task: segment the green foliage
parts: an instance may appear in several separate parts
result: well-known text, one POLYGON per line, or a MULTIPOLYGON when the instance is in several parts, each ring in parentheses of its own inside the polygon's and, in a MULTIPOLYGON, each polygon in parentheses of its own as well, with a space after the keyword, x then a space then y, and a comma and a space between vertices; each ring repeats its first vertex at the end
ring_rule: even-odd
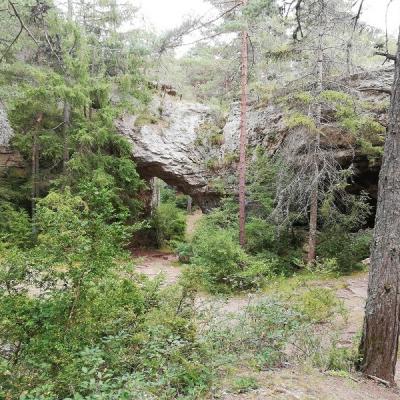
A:
POLYGON ((232 386, 232 389, 234 393, 246 393, 256 389, 258 389, 259 385, 257 381, 254 377, 248 376, 243 376, 235 379, 232 386))
POLYGON ((52 192, 38 204, 36 223, 38 231, 37 244, 26 251, 11 247, 4 250, 0 259, 0 342, 9 349, 9 356, 2 358, 0 366, 1 394, 5 397, 32 399, 72 398, 76 399, 147 398, 167 399, 204 392, 210 381, 210 371, 206 364, 207 354, 195 336, 195 327, 191 321, 191 288, 180 287, 161 293, 157 282, 151 283, 133 274, 131 263, 125 262, 121 248, 126 238, 126 229, 119 221, 111 222, 103 212, 106 207, 92 208, 80 197, 66 189, 62 192, 52 192))
POLYGON ((333 316, 338 315, 346 316, 344 305, 336 297, 333 290, 325 288, 313 288, 301 294, 297 299, 296 309, 306 318, 314 323, 320 323, 329 321, 333 316))
POLYGON ((161 246, 171 241, 176 241, 183 240, 185 232, 186 222, 185 214, 172 203, 168 202, 160 204, 158 208, 155 211, 152 220, 152 225, 156 232, 158 245, 161 246))
POLYGON ((156 184, 160 184, 160 199, 161 203, 175 203, 176 207, 182 210, 187 210, 188 198, 188 196, 181 193, 177 194, 176 190, 158 181, 159 182, 156 184))
POLYGON ((370 247, 372 239, 372 233, 369 231, 362 231, 355 233, 344 232, 341 230, 337 231, 329 231, 323 232, 320 236, 320 242, 317 248, 319 256, 321 257, 324 264, 326 259, 335 260, 336 262, 330 265, 330 269, 334 272, 342 274, 347 274, 357 270, 361 270, 364 268, 361 261, 368 257, 370 253, 370 247))
POLYGON ((244 252, 240 247, 231 232, 221 229, 210 232, 206 229, 196 233, 193 242, 193 264, 203 267, 206 282, 213 286, 222 285, 230 281, 230 279, 241 271, 245 256, 244 252))
POLYGON ((297 107, 311 104, 313 100, 313 98, 309 92, 308 92, 302 91, 304 92, 297 92, 291 93, 291 94, 280 99, 278 99, 282 102, 291 106, 297 107))
POLYGON ((6 247, 11 246, 15 246, 23 248, 25 247, 29 247, 32 242, 32 232, 30 220, 28 214, 23 210, 15 209, 12 204, 5 202, 0 202, 0 243, 1 241, 0 249, 4 246, 6 247))
POLYGON ((289 129, 293 129, 301 127, 309 129, 311 131, 315 131, 316 129, 315 121, 310 117, 306 115, 302 114, 298 112, 295 112, 288 117, 286 121, 286 124, 289 129))
POLYGON ((185 242, 181 242, 177 241, 179 242, 172 242, 173 247, 175 252, 178 256, 180 262, 183 263, 189 263, 193 255, 193 251, 192 244, 190 243, 185 242))
POLYGON ((338 347, 336 343, 334 342, 328 352, 327 359, 326 368, 331 371, 339 371, 350 372, 353 370, 357 360, 358 354, 358 350, 355 348, 338 347))
POLYGON ((194 253, 191 258, 192 267, 199 276, 202 281, 204 286, 211 292, 228 292, 232 290, 246 290, 262 287, 273 275, 276 265, 276 261, 272 258, 258 259, 247 255, 239 245, 235 234, 230 230, 218 228, 211 231, 206 223, 205 225, 196 232, 193 239, 191 251, 194 253))
POLYGON ((135 121, 135 126, 137 127, 141 127, 147 125, 152 125, 156 124, 160 121, 160 117, 154 115, 149 112, 149 111, 146 110, 138 114, 135 121))
POLYGON ((352 98, 349 94, 339 91, 329 90, 325 90, 320 94, 320 98, 325 102, 326 102, 332 106, 335 107, 339 106, 339 105, 351 107, 354 106, 354 102, 352 98))
POLYGON ((258 217, 251 217, 246 225, 246 248, 250 253, 255 254, 262 252, 269 249, 271 250, 274 248, 275 242, 276 227, 269 223, 263 219, 258 217))

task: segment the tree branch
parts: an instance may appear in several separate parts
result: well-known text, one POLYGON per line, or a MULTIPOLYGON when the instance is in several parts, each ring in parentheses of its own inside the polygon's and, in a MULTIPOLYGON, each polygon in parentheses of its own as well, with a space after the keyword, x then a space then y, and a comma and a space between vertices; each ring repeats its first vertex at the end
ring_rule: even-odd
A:
POLYGON ((364 2, 364 0, 361 0, 359 8, 356 16, 353 18, 354 20, 353 32, 355 31, 359 20, 361 16, 363 6, 364 2))
POLYGON ((386 59, 394 61, 396 61, 396 56, 386 52, 375 52, 374 55, 377 55, 386 57, 386 59))
POLYGON ((26 31, 28 35, 34 42, 38 47, 40 45, 23 21, 16 8, 14 4, 10 1, 8 2, 11 7, 15 17, 18 19, 20 25, 20 29, 18 33, 14 39, 12 41, 1 56, 0 61, 1 63, 3 60, 9 52, 12 47, 17 41, 24 30, 26 31))

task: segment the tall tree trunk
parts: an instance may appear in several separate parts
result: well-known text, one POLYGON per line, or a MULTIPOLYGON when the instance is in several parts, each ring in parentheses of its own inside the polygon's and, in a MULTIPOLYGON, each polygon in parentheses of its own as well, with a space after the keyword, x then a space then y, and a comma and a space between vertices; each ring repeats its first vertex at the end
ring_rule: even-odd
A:
MULTIPOLYGON (((71 107, 68 101, 64 99, 63 110, 63 172, 66 173, 66 165, 69 159, 68 136, 68 132, 70 124, 71 112, 71 107)), ((73 17, 73 4, 72 0, 67 0, 67 18, 70 23, 73 17)), ((68 83, 68 77, 67 80, 68 83)))
MULTIPOLYGON (((320 141, 320 132, 322 120, 322 109, 321 100, 318 98, 316 117, 316 133, 314 155, 314 172, 313 187, 310 196, 310 209, 309 232, 308 261, 310 263, 314 263, 316 259, 317 226, 318 218, 318 203, 319 181, 319 163, 320 141)), ((323 68, 324 58, 323 43, 322 41, 324 33, 320 31, 319 36, 318 57, 317 68, 318 72, 317 91, 318 96, 320 96, 323 90, 323 68)))
MULTIPOLYGON (((241 65, 241 104, 240 127, 240 147, 239 170, 239 237, 240 245, 244 246, 246 241, 245 228, 245 209, 246 197, 245 193, 246 189, 246 153, 247 131, 247 112, 248 90, 248 33, 245 28, 242 33, 241 65)), ((242 0, 243 7, 247 6, 247 0, 242 0)))
POLYGON ((70 125, 70 118, 71 108, 69 103, 65 99, 64 103, 63 112, 63 171, 65 174, 66 170, 66 165, 69 160, 68 136, 68 132, 70 125))
POLYGON ((36 225, 35 221, 36 213, 36 202, 39 192, 38 186, 39 182, 39 153, 38 136, 38 131, 43 119, 43 114, 41 111, 36 118, 35 124, 32 135, 32 147, 31 172, 32 185, 31 194, 31 203, 32 225, 32 233, 36 235, 36 225))
POLYGON ((400 32, 399 38, 394 82, 392 92, 391 106, 389 114, 389 124, 385 144, 382 167, 380 172, 379 183, 378 201, 371 258, 371 266, 369 276, 368 295, 366 305, 363 332, 360 348, 361 361, 359 367, 364 374, 377 377, 393 384, 398 350, 398 341, 400 330, 400 188, 400 32))
POLYGON ((68 0, 67 3, 67 17, 68 21, 72 21, 73 13, 73 4, 72 0, 68 0))

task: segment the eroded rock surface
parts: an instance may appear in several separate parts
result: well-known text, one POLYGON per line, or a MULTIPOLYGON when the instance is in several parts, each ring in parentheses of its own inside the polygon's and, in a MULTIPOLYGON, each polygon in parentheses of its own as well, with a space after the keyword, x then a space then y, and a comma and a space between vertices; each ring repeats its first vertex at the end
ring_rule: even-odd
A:
POLYGON ((151 107, 152 112, 161 114, 156 123, 143 126, 137 126, 137 117, 132 115, 126 115, 117 122, 117 127, 120 132, 131 141, 133 149, 133 156, 136 162, 140 175, 146 179, 157 177, 174 186, 183 192, 192 196, 205 212, 214 207, 219 196, 209 185, 212 175, 206 165, 206 161, 214 150, 204 145, 198 140, 202 126, 208 119, 212 118, 212 110, 204 105, 177 101, 169 97, 162 99, 155 99, 151 107))
POLYGON ((22 167, 23 162, 20 154, 16 152, 10 148, 10 141, 13 135, 13 131, 9 123, 6 111, 3 105, 0 100, 0 171, 10 167, 22 167))
MULTIPOLYGON (((225 160, 238 153, 240 110, 239 103, 233 104, 225 125, 221 132, 221 143, 205 142, 199 139, 204 135, 203 130, 218 124, 212 110, 205 105, 182 102, 167 96, 163 99, 156 99, 151 107, 154 115, 160 114, 156 123, 137 126, 137 116, 127 115, 117 122, 118 130, 132 142, 134 158, 143 177, 148 178, 156 176, 192 196, 205 212, 217 203, 219 195, 212 182, 218 174, 230 175, 233 189, 235 172, 234 163, 227 169, 225 160)), ((385 68, 378 71, 359 73, 346 80, 332 83, 332 89, 347 91, 362 101, 377 106, 369 111, 385 127, 387 123, 387 114, 382 104, 389 100, 393 76, 393 68, 385 68)), ((271 102, 265 105, 251 105, 248 114, 248 135, 249 147, 262 146, 272 155, 280 146, 289 132, 285 122, 285 111, 275 103, 271 102)), ((333 123, 324 127, 326 140, 334 141, 338 160, 345 166, 353 165, 355 171, 354 192, 365 189, 374 197, 376 194, 380 160, 370 161, 366 155, 353 150, 336 125, 333 123)))

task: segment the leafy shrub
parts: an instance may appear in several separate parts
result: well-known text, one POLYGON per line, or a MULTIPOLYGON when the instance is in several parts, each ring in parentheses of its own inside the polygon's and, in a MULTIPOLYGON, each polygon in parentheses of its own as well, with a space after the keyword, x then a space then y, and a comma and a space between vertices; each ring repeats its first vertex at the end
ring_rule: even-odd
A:
POLYGON ((327 357, 326 369, 336 371, 344 371, 349 372, 353 369, 356 362, 358 356, 358 352, 356 348, 352 348, 338 347, 336 342, 334 342, 328 352, 327 357))
POLYGON ((24 210, 17 210, 10 204, 6 202, 0 202, 0 242, 4 245, 12 245, 20 247, 29 247, 32 243, 32 231, 29 216, 24 210))
POLYGON ((207 289, 211 291, 220 291, 224 292, 232 290, 244 290, 262 287, 265 283, 271 277, 276 266, 276 261, 272 258, 257 258, 247 255, 240 246, 233 232, 225 229, 219 229, 209 230, 207 224, 196 232, 192 245, 193 253, 192 263, 194 268, 196 268, 200 274, 203 282, 207 289))
POLYGON ((122 248, 126 235, 125 229, 118 221, 110 223, 101 212, 93 211, 81 197, 72 195, 67 188, 64 192, 53 192, 38 203, 37 216, 38 237, 36 246, 29 249, 7 248, 0 260, 0 342, 4 350, 0 358, 0 397, 30 400, 50 400, 56 398, 91 399, 168 399, 189 396, 196 397, 208 387, 211 377, 208 353, 198 339, 193 321, 192 290, 189 284, 161 292, 159 283, 134 275, 131 264, 124 261, 122 248))
POLYGON ((233 288, 236 289, 245 290, 255 288, 262 288, 266 284, 268 280, 272 279, 274 276, 277 264, 277 260, 272 258, 270 259, 258 259, 251 257, 246 257, 245 266, 243 270, 232 277, 230 281, 233 288))
POLYGON ((186 222, 185 216, 183 212, 177 208, 175 204, 169 202, 167 203, 162 203, 157 209, 154 214, 152 222, 153 226, 156 230, 157 238, 158 245, 161 246, 171 241, 176 241, 183 240, 185 232, 186 222))
POLYGON ((336 259, 336 267, 333 272, 345 274, 349 273, 355 270, 362 270, 363 268, 361 261, 369 256, 372 237, 372 232, 367 230, 356 233, 351 233, 341 231, 328 231, 321 234, 320 241, 317 251, 322 260, 331 259, 336 259))
POLYGON ((246 225, 246 249, 251 253, 259 253, 267 249, 271 249, 274 247, 275 235, 275 227, 263 219, 255 217, 252 217, 246 225))
POLYGON ((175 196, 177 197, 176 198, 175 203, 178 208, 186 211, 187 209, 188 200, 189 196, 183 194, 179 194, 175 196))
POLYGON ((326 322, 334 315, 340 314, 345 317, 346 313, 343 304, 337 299, 334 293, 331 289, 323 288, 313 288, 303 293, 298 297, 297 302, 296 309, 309 320, 315 323, 326 322))
POLYGON ((230 231, 219 229, 212 231, 206 229, 196 233, 193 242, 193 264, 203 267, 204 279, 210 287, 229 284, 229 280, 234 276, 242 271, 244 260, 246 256, 243 250, 242 250, 230 231))
MULTIPOLYGON (((278 295, 273 297, 266 297, 261 301, 252 303, 249 298, 249 304, 240 314, 233 316, 223 311, 223 316, 217 308, 210 311, 209 318, 205 324, 204 339, 213 344, 214 360, 224 356, 234 357, 239 365, 249 363, 254 367, 262 369, 277 366, 287 358, 285 350, 290 342, 297 341, 297 336, 302 335, 307 327, 307 323, 301 314, 288 303, 281 300, 278 295)), ((231 365, 232 359, 225 359, 224 363, 231 365)))
POLYGON ((173 247, 175 252, 178 256, 180 262, 183 263, 189 263, 193 255, 193 249, 191 243, 183 242, 178 242, 176 241, 171 243, 173 247))
POLYGON ((248 376, 245 376, 241 377, 237 377, 233 383, 232 388, 234 393, 246 393, 253 390, 258 389, 259 385, 257 381, 254 377, 248 376))

